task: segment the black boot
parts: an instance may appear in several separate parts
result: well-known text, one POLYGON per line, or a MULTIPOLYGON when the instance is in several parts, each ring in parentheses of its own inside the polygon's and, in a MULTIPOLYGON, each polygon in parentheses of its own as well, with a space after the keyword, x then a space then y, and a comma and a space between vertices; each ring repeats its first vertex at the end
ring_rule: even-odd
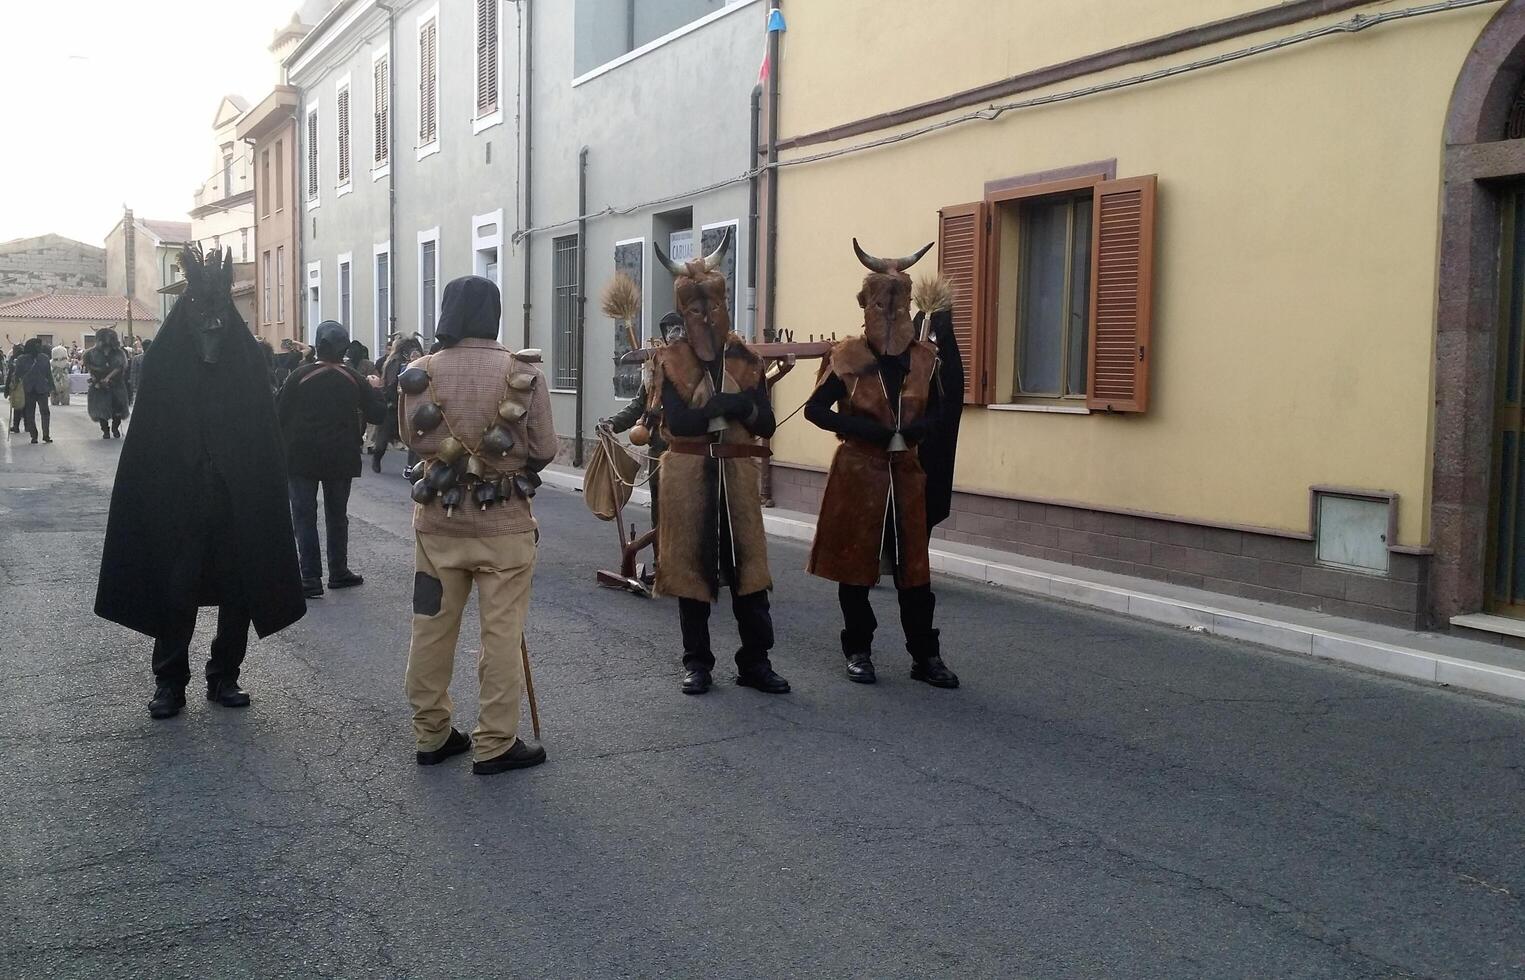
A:
POLYGON ((113 419, 111 423, 111 434, 113 438, 120 438, 121 435, 120 430, 120 420, 113 419))
POLYGON ((42 441, 45 443, 52 443, 53 441, 50 435, 50 420, 45 419, 42 423, 42 441))
POLYGON ((171 718, 179 714, 186 702, 185 695, 183 687, 177 687, 161 682, 156 687, 155 693, 148 706, 150 717, 157 720, 161 720, 171 718))
POLYGON ((236 708, 248 706, 251 700, 249 695, 241 689, 236 680, 208 681, 207 699, 224 707, 236 708))
POLYGON ((933 629, 922 635, 907 638, 907 648, 913 659, 913 665, 910 673, 911 677, 935 687, 951 689, 959 687, 959 678, 943 662, 940 656, 939 630, 933 629))
POLYGON ((846 673, 849 680, 860 684, 872 684, 876 682, 876 673, 871 660, 871 647, 851 637, 845 629, 841 634, 842 649, 846 660, 846 673))
POLYGON ((105 421, 101 421, 100 424, 103 439, 110 439, 111 437, 109 423, 105 421))
POLYGON ((700 695, 709 691, 712 685, 712 676, 711 671, 703 669, 685 670, 681 688, 683 693, 689 695, 700 695))
POLYGON ((315 577, 313 578, 303 578, 301 582, 305 598, 317 598, 324 595, 323 581, 319 578, 315 577))
POLYGON ((763 693, 774 694, 788 693, 791 689, 788 681, 774 671, 766 658, 745 668, 739 668, 735 683, 739 685, 753 688, 763 693))
POLYGON ((363 584, 364 580, 362 576, 345 568, 337 571, 331 571, 327 583, 329 589, 342 589, 355 587, 363 584))

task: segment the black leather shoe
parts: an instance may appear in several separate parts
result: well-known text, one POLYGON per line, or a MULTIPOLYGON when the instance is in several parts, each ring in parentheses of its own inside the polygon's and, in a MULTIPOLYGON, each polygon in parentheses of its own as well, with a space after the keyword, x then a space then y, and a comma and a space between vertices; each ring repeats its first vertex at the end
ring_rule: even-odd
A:
POLYGON ((421 766, 431 766, 439 764, 454 756, 462 753, 471 748, 471 738, 452 728, 445 742, 440 748, 430 751, 420 751, 416 753, 417 764, 421 766))
POLYGON ((547 757, 544 748, 538 745, 531 748, 521 739, 516 739, 514 745, 506 752, 489 760, 473 762, 472 773, 479 775, 491 775, 517 769, 522 769, 537 766, 545 762, 547 757))
POLYGON ((940 656, 933 656, 928 658, 914 662, 910 675, 913 679, 921 681, 935 687, 952 689, 959 687, 959 678, 943 662, 940 656))
POLYGON ((336 573, 331 573, 327 583, 328 588, 337 590, 355 587, 364 583, 363 576, 346 569, 336 573))
POLYGON ((236 681, 221 681, 214 684, 208 684, 207 699, 224 707, 235 708, 248 706, 251 701, 250 696, 240 687, 236 681))
POLYGON ((151 718, 161 720, 171 718, 179 714, 186 702, 184 689, 163 685, 156 686, 155 693, 148 706, 151 718))
POLYGON ((683 693, 689 695, 699 695, 708 692, 712 685, 712 675, 709 670, 687 670, 684 675, 681 688, 683 693))
POLYGON ((876 682, 876 672, 869 654, 863 653, 849 656, 846 663, 846 674, 849 680, 861 684, 872 684, 876 682))
POLYGON ((324 595, 324 590, 322 582, 319 578, 303 578, 302 583, 303 593, 306 598, 316 598, 324 595))
POLYGON ((788 681, 774 671, 767 663, 738 673, 736 680, 737 685, 753 688, 763 693, 774 694, 788 693, 791 689, 788 681))

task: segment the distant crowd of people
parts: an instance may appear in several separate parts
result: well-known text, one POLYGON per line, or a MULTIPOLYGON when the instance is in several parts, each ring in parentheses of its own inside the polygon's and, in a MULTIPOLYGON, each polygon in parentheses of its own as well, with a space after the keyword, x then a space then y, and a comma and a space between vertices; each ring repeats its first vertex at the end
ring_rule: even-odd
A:
POLYGON ((103 439, 121 438, 121 423, 127 419, 141 378, 143 358, 152 341, 134 337, 126 346, 113 328, 97 330, 94 345, 82 350, 79 345, 46 347, 42 339, 35 337, 13 346, 8 357, 1 357, 4 392, 11 406, 10 433, 19 433, 24 428, 33 444, 50 442, 51 406, 70 405, 72 375, 88 375, 87 404, 90 417, 100 425, 103 439))

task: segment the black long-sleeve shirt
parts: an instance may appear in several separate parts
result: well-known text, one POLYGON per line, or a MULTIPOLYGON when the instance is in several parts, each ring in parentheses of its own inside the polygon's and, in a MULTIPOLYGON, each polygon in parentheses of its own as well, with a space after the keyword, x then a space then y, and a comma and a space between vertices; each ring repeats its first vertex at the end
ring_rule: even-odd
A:
MULTIPOLYGON (((699 437, 707 434, 709 420, 720 413, 710 406, 695 408, 688 405, 671 382, 667 381, 663 384, 662 405, 665 426, 672 435, 680 437, 699 437)), ((776 430, 776 420, 764 382, 740 394, 747 404, 748 412, 744 415, 731 414, 756 438, 770 438, 776 430)), ((722 377, 719 361, 703 363, 718 393, 721 387, 722 377)), ((710 405, 722 404, 712 401, 710 405)), ((720 400, 724 395, 715 395, 720 400)))
MULTIPOLYGON (((804 412, 806 419, 818 427, 844 437, 856 438, 882 448, 889 444, 895 431, 866 416, 846 414, 836 410, 835 405, 849 397, 847 385, 833 372, 818 387, 807 402, 804 412)), ((891 409, 898 405, 902 388, 910 366, 909 353, 896 356, 879 355, 877 359, 879 371, 891 409)), ((908 427, 902 427, 902 433, 909 442, 918 442, 935 429, 941 414, 941 394, 935 380, 929 391, 926 407, 921 416, 908 427)))

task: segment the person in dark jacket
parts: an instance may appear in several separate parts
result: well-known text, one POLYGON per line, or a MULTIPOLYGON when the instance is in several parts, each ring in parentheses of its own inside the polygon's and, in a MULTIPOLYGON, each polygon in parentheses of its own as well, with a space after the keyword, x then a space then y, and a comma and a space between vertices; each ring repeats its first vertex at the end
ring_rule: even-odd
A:
POLYGON ((83 363, 90 376, 90 386, 87 396, 89 416, 101 426, 102 438, 120 438, 120 424, 127 416, 129 411, 127 381, 128 360, 116 330, 109 328, 102 328, 96 332, 96 344, 84 354, 83 363))
POLYGON ((122 447, 111 500, 95 605, 96 615, 154 638, 152 666, 157 686, 148 713, 159 720, 181 712, 190 675, 189 650, 200 606, 218 606, 217 628, 206 671, 207 699, 229 709, 249 705, 250 697, 238 684, 251 624, 259 637, 268 637, 300 619, 305 612, 293 539, 281 443, 263 357, 232 301, 232 255, 213 250, 204 263, 200 249, 191 245, 180 252, 187 285, 163 324, 146 359, 133 424, 122 447))
POLYGON ((376 429, 371 451, 371 464, 374 472, 381 473, 382 460, 392 441, 398 438, 397 407, 399 396, 397 381, 398 375, 414 360, 423 355, 424 351, 421 343, 415 335, 395 337, 390 351, 379 367, 386 410, 385 417, 376 429))
POLYGON ((277 396, 277 413, 286 446, 289 494, 304 592, 309 599, 324 594, 317 527, 317 492, 322 485, 329 569, 328 588, 339 589, 362 585, 363 578, 349 569, 347 561, 348 527, 347 504, 353 479, 361 475, 361 439, 364 422, 381 422, 386 406, 369 381, 341 363, 350 340, 344 327, 335 321, 324 321, 315 331, 317 361, 297 368, 288 378, 277 396))
MULTIPOLYGON (((16 380, 15 369, 18 361, 24 353, 24 345, 18 344, 13 347, 10 357, 5 363, 4 376, 4 392, 8 397, 16 386, 16 380)), ((12 407, 10 433, 17 433, 21 432, 24 409, 24 401, 22 406, 16 406, 12 407)))
POLYGON ((54 385, 49 352, 44 348, 40 339, 32 338, 23 346, 23 352, 15 361, 12 369, 13 383, 21 386, 25 396, 23 412, 23 423, 33 445, 38 443, 37 415, 40 407, 42 440, 51 444, 49 399, 54 390, 54 385))

